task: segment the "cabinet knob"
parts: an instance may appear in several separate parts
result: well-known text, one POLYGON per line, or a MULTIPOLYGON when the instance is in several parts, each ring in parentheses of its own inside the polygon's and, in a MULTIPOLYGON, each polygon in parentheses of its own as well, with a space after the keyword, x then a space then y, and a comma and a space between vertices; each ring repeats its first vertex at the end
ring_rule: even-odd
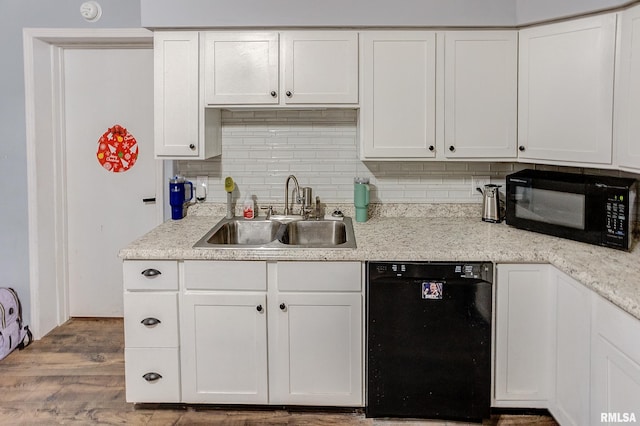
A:
POLYGON ((256 308, 256 309, 258 312, 262 312, 263 308, 262 305, 258 305, 256 308))
POLYGON ((454 152, 455 150, 455 148, 452 144, 450 147, 449 145, 449 150, 450 152, 454 152))
POLYGON ((286 94, 286 96, 290 98, 292 97, 292 93, 291 91, 287 91, 286 94))
POLYGON ((436 148, 432 145, 430 145, 428 149, 429 149, 429 151, 433 152, 435 149, 436 148))
POLYGON ((277 92, 275 91, 271 91, 270 93, 272 97, 276 98, 277 96, 277 92))
POLYGON ((140 273, 147 278, 152 278, 156 276, 161 275, 161 272, 156 269, 150 268, 148 269, 146 269, 140 273))
POLYGON ((191 150, 195 150, 196 147, 195 144, 190 144, 189 147, 191 150))
POLYGON ((519 151, 524 152, 525 150, 525 146, 521 146, 523 145, 519 146, 519 151))
POLYGON ((142 324, 147 327, 152 327, 156 325, 161 323, 160 319, 149 317, 142 320, 141 323, 142 324))
POLYGON ((279 307, 280 307, 280 309, 284 311, 286 308, 286 307, 285 303, 281 303, 279 307))
POLYGON ((152 372, 148 372, 150 373, 147 373, 142 376, 147 382, 151 383, 157 381, 163 377, 158 373, 152 372))

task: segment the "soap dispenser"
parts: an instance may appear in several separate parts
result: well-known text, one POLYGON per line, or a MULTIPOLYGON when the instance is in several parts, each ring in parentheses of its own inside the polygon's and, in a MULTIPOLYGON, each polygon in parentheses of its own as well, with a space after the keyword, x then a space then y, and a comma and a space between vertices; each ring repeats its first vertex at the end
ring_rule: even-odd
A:
POLYGON ((244 201, 243 206, 243 215, 244 219, 253 219, 255 215, 254 214, 254 202, 252 196, 248 195, 247 196, 244 201))

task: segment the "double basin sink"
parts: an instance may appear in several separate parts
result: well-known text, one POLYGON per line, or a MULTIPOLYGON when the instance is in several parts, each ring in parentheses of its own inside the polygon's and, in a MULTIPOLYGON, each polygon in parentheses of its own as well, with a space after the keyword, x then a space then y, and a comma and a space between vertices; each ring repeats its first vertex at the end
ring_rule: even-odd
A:
POLYGON ((194 245, 194 248, 212 248, 261 249, 278 248, 282 249, 295 248, 356 248, 355 237, 352 223, 350 218, 342 218, 342 220, 301 220, 301 217, 293 216, 277 216, 267 220, 246 220, 242 218, 222 219, 194 245))

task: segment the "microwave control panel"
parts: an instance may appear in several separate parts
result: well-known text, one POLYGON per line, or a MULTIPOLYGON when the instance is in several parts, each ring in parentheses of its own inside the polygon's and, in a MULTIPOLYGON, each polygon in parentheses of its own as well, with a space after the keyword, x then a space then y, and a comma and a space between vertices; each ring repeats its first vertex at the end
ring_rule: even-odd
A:
POLYGON ((617 241, 622 245, 628 233, 628 214, 626 206, 628 202, 624 197, 624 195, 610 191, 607 195, 606 204, 606 239, 613 242, 617 241))

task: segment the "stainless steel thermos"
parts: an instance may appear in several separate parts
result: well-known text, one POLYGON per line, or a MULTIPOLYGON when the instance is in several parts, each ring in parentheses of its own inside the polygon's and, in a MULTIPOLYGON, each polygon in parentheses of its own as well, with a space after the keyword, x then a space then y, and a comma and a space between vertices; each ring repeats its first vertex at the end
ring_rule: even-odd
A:
POLYGON ((502 186, 499 185, 491 184, 487 184, 481 191, 483 195, 482 210, 482 220, 487 222, 500 223, 502 219, 501 209, 498 189, 502 186))
POLYGON ((188 202, 193 198, 193 186, 192 182, 186 181, 183 177, 175 176, 169 179, 170 204, 171 208, 171 218, 174 220, 182 219, 185 215, 188 202), (186 198, 186 190, 185 188, 188 184, 190 197, 186 198))

